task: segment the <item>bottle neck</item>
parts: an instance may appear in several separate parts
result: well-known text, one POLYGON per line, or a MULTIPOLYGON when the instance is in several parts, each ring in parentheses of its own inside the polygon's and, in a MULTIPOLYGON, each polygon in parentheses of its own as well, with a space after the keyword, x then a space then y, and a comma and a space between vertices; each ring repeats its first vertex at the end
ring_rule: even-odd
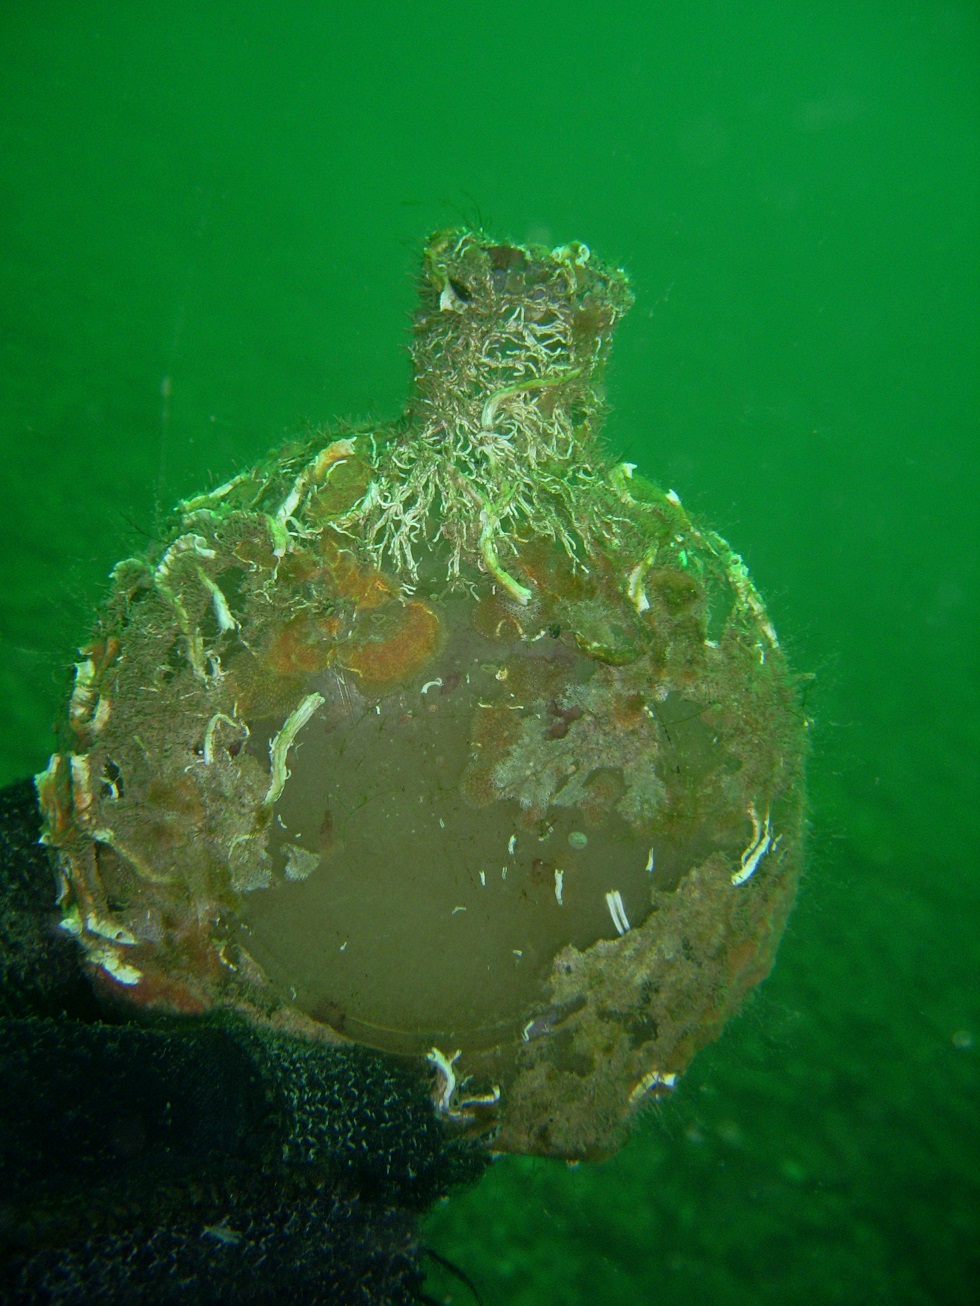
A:
POLYGON ((376 562, 415 583, 423 551, 435 547, 445 558, 450 584, 475 566, 522 603, 529 602, 530 590, 511 570, 519 540, 534 535, 556 541, 572 559, 587 548, 595 509, 582 489, 605 479, 605 456, 597 439, 604 411, 600 380, 616 323, 633 301, 624 272, 594 265, 585 245, 569 245, 556 250, 493 243, 483 233, 456 230, 435 234, 426 248, 413 341, 413 387, 398 433, 384 449, 363 528, 376 562))
POLYGON ((554 251, 493 243, 480 233, 452 231, 436 234, 427 247, 413 342, 413 388, 406 416, 408 428, 437 437, 443 433, 491 456, 504 440, 513 454, 533 460, 575 457, 589 452, 604 415, 600 378, 616 324, 632 301, 625 275, 593 264, 586 246, 575 244, 554 251))

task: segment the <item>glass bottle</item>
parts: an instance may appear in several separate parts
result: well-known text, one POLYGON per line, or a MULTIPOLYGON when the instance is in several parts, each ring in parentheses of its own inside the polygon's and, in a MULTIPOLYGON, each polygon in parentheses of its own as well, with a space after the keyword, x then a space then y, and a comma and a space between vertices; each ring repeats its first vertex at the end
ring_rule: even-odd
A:
POLYGON ((581 243, 548 250, 494 241, 478 230, 437 232, 426 245, 414 325, 412 390, 402 419, 389 426, 344 426, 295 443, 223 485, 181 503, 167 544, 119 564, 96 630, 77 663, 62 747, 38 781, 48 842, 59 855, 62 925, 78 937, 99 984, 130 1002, 192 1013, 224 1006, 306 1037, 356 1041, 429 1061, 437 1110, 460 1128, 488 1132, 499 1150, 589 1158, 613 1151, 642 1103, 665 1093, 770 967, 803 858, 805 725, 773 626, 738 554, 665 492, 604 449, 602 373, 617 322, 633 302, 625 273, 601 266, 581 243))

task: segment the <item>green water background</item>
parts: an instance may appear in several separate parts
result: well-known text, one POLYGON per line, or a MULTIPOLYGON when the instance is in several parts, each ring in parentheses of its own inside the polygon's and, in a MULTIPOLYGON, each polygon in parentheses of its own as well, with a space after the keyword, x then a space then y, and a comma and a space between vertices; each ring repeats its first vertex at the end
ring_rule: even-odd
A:
POLYGON ((477 1280, 488 1303, 937 1303, 975 1301, 980 1193, 977 768, 980 19, 975 2, 574 4, 80 3, 37 1, 0 7, 0 559, 0 784, 41 767, 72 656, 112 564, 154 532, 157 507, 227 476, 297 429, 338 415, 394 416, 405 394, 407 322, 420 239, 433 227, 480 220, 500 236, 557 243, 577 238, 632 272, 638 304, 622 327, 610 376, 610 442, 719 528, 744 554, 799 670, 814 672, 811 865, 773 977, 618 1158, 593 1168, 505 1158, 478 1187, 433 1213, 427 1236, 477 1280))

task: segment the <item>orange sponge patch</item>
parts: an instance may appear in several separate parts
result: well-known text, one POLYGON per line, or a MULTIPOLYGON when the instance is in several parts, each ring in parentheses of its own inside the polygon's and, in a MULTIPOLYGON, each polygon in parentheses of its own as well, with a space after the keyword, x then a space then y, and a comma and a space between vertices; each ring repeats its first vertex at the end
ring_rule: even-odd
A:
POLYGON ((371 567, 362 566, 351 551, 341 547, 326 534, 321 540, 321 550, 328 573, 339 596, 351 600, 360 608, 372 609, 388 603, 396 593, 395 587, 382 573, 371 567))
POLYGON ((406 604, 394 603, 359 614, 352 641, 344 646, 338 657, 342 665, 359 676, 364 687, 371 690, 388 689, 418 673, 435 654, 441 644, 442 628, 438 615, 425 602, 414 600, 406 604))
POLYGON ((290 620, 277 635, 269 648, 265 659, 269 667, 277 674, 283 676, 295 676, 314 673, 326 667, 331 659, 335 648, 336 621, 302 615, 290 620))

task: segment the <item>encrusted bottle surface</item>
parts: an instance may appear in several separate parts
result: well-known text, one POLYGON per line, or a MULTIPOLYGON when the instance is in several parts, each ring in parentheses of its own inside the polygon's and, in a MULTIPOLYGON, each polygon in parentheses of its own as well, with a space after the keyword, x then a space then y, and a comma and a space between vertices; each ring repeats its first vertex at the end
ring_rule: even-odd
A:
POLYGON ((317 1037, 351 1039, 431 1060, 439 1109, 457 1121, 494 1129, 498 1148, 579 1157, 611 1151, 641 1101, 666 1091, 769 967, 790 905, 802 857, 804 727, 776 635, 741 560, 720 537, 689 519, 678 499, 609 459, 600 442, 601 372, 615 325, 632 300, 624 273, 599 267, 582 244, 551 251, 493 242, 477 231, 438 232, 427 245, 415 325, 413 390, 403 419, 389 428, 347 428, 304 441, 180 507, 172 538, 157 553, 120 562, 95 635, 77 663, 63 749, 38 779, 48 841, 60 854, 63 917, 103 982, 138 1002, 194 1012, 225 1004, 317 1037))

